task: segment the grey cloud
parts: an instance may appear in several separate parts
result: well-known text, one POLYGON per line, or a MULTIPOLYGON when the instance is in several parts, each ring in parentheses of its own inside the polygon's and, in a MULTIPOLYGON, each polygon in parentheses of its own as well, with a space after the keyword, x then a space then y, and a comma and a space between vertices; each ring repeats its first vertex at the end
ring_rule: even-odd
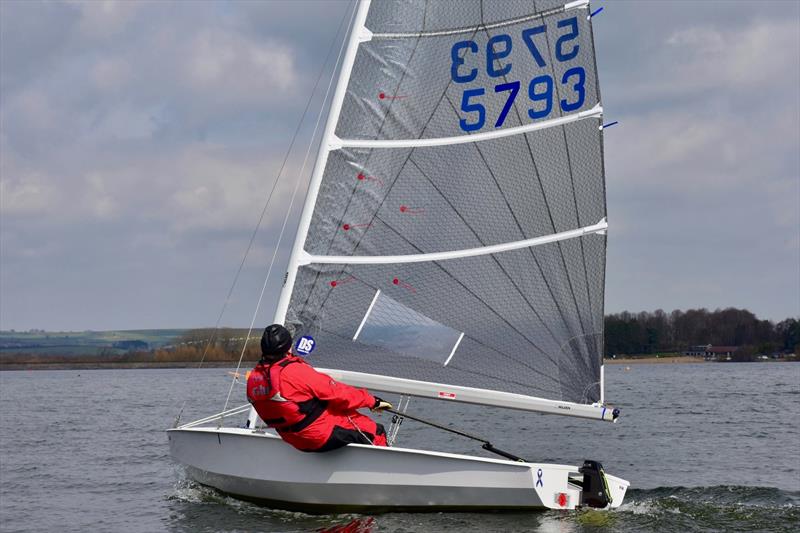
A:
MULTIPOLYGON (((212 324, 259 213, 323 56, 317 43, 239 30, 249 25, 245 4, 152 2, 99 4, 95 2, 57 3, 3 2, 2 7, 2 129, 0 139, 2 186, 2 327, 99 328, 212 324), (298 47, 314 45, 315 50, 301 51, 298 47), (72 303, 80 312, 65 312, 72 303)), ((282 181, 244 273, 242 307, 232 306, 228 324, 248 323, 254 301, 251 292, 260 284, 293 182, 282 181)), ((287 169, 287 176, 298 176, 301 140, 287 169)), ((268 302, 274 302, 281 265, 268 289, 268 302)), ((279 260, 285 265, 292 236, 282 245, 279 260)), ((329 44, 336 28, 322 27, 323 39, 329 44)), ((272 3, 266 7, 279 13, 287 4, 272 3)), ((297 209, 289 223, 296 225, 297 209)))
MULTIPOLYGON (((2 217, 0 322, 3 328, 86 328, 187 327, 213 324, 309 91, 349 2, 119 2, 102 12, 97 2, 35 3, 0 1, 0 165, 2 217)), ((734 305, 748 307, 761 316, 778 319, 800 312, 799 265, 800 165, 798 161, 800 6, 789 2, 609 2, 594 24, 606 119, 622 121, 606 134, 610 231, 607 298, 609 311, 734 305)), ((224 323, 239 326, 249 323, 293 183, 281 183, 224 323)), ((291 244, 291 235, 283 243, 258 321, 269 321, 291 244)), ((299 148, 291 159, 289 176, 295 176, 301 163, 299 148)), ((296 205, 288 228, 297 226, 296 205)))
POLYGON ((800 105, 796 88, 800 79, 800 20, 798 4, 783 3, 705 2, 693 3, 647 3, 647 13, 640 4, 613 3, 595 24, 607 120, 621 120, 621 126, 607 131, 606 139, 610 232, 607 302, 608 310, 734 306, 747 307, 763 317, 778 319, 800 313, 800 167, 797 148, 800 143, 800 105))

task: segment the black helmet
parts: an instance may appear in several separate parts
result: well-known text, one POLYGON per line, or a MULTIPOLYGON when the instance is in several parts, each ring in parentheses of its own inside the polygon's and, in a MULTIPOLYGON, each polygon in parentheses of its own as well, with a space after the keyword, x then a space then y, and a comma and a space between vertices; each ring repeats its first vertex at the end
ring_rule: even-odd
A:
POLYGON ((273 324, 265 328, 261 340, 261 350, 263 356, 282 356, 288 352, 292 344, 292 337, 288 330, 283 326, 279 324, 273 324))

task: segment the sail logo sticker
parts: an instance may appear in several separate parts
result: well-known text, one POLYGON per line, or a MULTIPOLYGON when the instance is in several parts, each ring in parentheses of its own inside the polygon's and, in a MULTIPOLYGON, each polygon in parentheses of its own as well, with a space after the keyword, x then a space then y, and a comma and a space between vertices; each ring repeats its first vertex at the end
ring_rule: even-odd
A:
POLYGON ((439 393, 438 391, 438 397, 444 399, 454 399, 456 398, 456 394, 451 392, 440 391, 439 393))
POLYGON ((300 355, 307 356, 314 350, 316 345, 316 341, 310 336, 303 336, 296 342, 295 352, 300 355))

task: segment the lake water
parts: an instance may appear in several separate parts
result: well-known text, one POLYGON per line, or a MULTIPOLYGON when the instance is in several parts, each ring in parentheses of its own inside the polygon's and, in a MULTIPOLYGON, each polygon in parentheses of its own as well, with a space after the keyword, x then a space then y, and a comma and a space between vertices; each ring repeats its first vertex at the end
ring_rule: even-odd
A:
MULTIPOLYGON (((767 363, 759 364, 698 364, 606 366, 607 399, 623 410, 620 422, 613 424, 413 399, 409 411, 492 439, 496 446, 532 460, 580 464, 585 457, 601 461, 609 472, 632 482, 624 505, 615 511, 454 514, 449 513, 315 516, 271 510, 237 500, 190 482, 169 456, 165 429, 171 425, 182 403, 187 400, 183 421, 220 411, 230 382, 224 369, 178 370, 14 371, 0 372, 0 524, 1 531, 319 531, 343 526, 339 531, 407 532, 428 531, 541 531, 545 532, 620 531, 798 531, 800 523, 800 363, 767 363)), ((406 420, 398 444, 465 453, 484 453, 472 442, 406 420)), ((244 386, 236 385, 234 406, 245 402, 244 386)))

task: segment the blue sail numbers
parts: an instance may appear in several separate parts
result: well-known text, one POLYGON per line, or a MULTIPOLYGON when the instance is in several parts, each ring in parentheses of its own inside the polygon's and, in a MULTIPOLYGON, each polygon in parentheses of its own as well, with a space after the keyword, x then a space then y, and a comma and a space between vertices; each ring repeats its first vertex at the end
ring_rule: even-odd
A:
POLYGON ((527 88, 528 116, 533 120, 542 119, 550 115, 556 105, 565 113, 581 109, 586 97, 586 72, 582 66, 574 66, 565 70, 561 76, 555 79, 549 74, 537 75, 528 80, 507 81, 514 78, 514 62, 502 61, 511 55, 514 46, 525 46, 530 54, 529 59, 539 68, 548 68, 546 56, 553 57, 556 62, 567 62, 576 58, 580 49, 578 42, 579 32, 577 17, 573 16, 556 22, 557 38, 553 46, 552 54, 548 53, 547 25, 543 24, 522 30, 518 35, 500 34, 492 36, 483 48, 472 40, 457 41, 451 48, 451 80, 459 84, 470 84, 478 78, 479 68, 484 68, 489 78, 497 78, 499 83, 491 87, 465 87, 462 94, 459 125, 463 131, 470 132, 483 128, 488 118, 494 121, 494 128, 502 127, 524 84, 527 88), (498 117, 487 117, 485 102, 487 98, 505 99, 498 117))

